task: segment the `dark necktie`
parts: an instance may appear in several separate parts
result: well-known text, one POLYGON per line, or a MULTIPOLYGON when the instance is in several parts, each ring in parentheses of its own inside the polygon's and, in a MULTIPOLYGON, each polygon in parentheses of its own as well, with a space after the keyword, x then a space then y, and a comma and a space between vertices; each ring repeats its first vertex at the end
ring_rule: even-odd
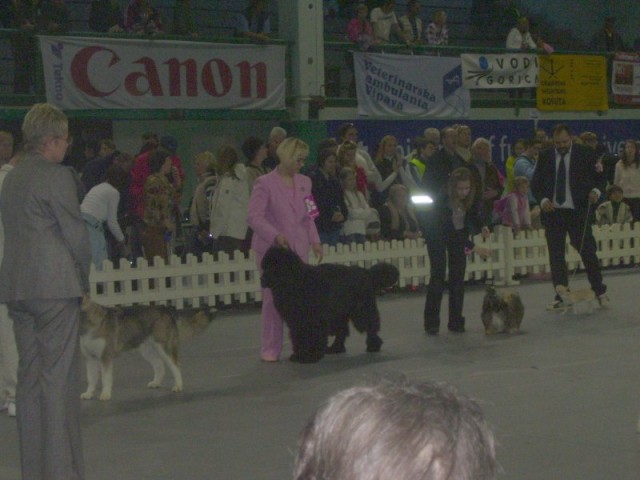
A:
POLYGON ((562 205, 565 201, 566 197, 566 171, 565 158, 566 154, 562 154, 560 160, 558 167, 556 178, 556 201, 558 205, 562 205))

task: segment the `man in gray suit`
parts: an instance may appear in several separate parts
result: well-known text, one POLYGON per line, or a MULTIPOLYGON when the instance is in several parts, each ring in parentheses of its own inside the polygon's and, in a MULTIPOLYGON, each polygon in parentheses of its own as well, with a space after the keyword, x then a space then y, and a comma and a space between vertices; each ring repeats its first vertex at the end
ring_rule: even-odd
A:
POLYGON ((7 304, 12 318, 19 355, 18 382, 16 396, 17 416, 23 480, 84 480, 84 467, 79 417, 80 409, 81 367, 79 343, 80 297, 90 289, 88 280, 91 257, 88 235, 79 207, 78 188, 72 171, 61 165, 68 145, 68 125, 66 116, 58 109, 48 104, 35 104, 26 115, 22 125, 24 154, 22 160, 6 177, 0 197, 0 208, 5 234, 4 256, 0 270, 0 301, 7 304))

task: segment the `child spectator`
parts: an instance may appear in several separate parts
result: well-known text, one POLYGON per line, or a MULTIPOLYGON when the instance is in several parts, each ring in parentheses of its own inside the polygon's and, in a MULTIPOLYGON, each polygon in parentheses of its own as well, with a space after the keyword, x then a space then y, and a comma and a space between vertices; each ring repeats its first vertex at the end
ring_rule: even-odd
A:
POLYGON ((418 223, 414 212, 408 201, 408 188, 401 184, 395 184, 389 188, 388 200, 379 208, 381 231, 382 240, 395 240, 416 239, 421 236, 418 223))
POLYGON ((633 221, 633 220, 630 208, 623 200, 623 189, 616 185, 610 185, 607 190, 607 194, 608 200, 602 203, 596 210, 596 222, 598 226, 629 223, 633 221))
MULTIPOLYGON (((362 192, 357 189, 356 174, 355 169, 348 167, 343 167, 339 174, 344 194, 344 200, 347 210, 347 215, 342 227, 342 241, 345 243, 356 243, 361 244, 366 241, 367 227, 373 223, 377 222, 377 230, 379 231, 380 224, 376 209, 371 208, 362 192)), ((376 232, 370 230, 372 234, 376 232)))
POLYGON ((515 234, 522 230, 530 230, 532 225, 528 198, 529 188, 529 180, 523 176, 518 176, 513 180, 514 189, 504 197, 496 202, 494 206, 494 221, 503 225, 511 227, 515 234))
POLYGON ((505 172, 506 174, 504 188, 504 193, 507 194, 513 191, 514 187, 513 181, 515 176, 514 173, 514 169, 516 160, 522 155, 525 150, 525 139, 518 139, 513 145, 511 150, 511 154, 505 162, 505 172))

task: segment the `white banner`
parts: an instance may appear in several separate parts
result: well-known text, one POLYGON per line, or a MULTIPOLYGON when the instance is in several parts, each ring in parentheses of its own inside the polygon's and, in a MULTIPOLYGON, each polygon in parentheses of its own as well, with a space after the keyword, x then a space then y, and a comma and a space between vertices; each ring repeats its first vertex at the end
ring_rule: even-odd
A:
POLYGON ((539 67, 538 56, 534 54, 504 53, 502 54, 461 54, 461 59, 463 75, 463 85, 469 89, 498 89, 531 88, 536 87, 539 82, 539 67))
POLYGON ((359 115, 370 116, 400 116, 413 117, 459 118, 468 116, 470 108, 470 98, 469 91, 462 87, 461 70, 459 58, 406 55, 378 54, 354 52, 354 63, 359 115))
POLYGON ((217 44, 183 41, 61 37, 39 36, 44 71, 47 101, 63 109, 254 109, 285 109, 285 47, 276 45, 245 45, 217 44))

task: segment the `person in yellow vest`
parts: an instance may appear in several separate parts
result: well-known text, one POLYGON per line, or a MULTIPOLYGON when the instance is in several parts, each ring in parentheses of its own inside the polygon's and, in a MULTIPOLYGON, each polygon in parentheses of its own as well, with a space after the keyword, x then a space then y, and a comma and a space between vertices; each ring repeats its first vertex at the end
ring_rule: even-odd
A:
POLYGON ((505 163, 505 172, 506 176, 503 195, 505 196, 513 191, 514 187, 513 181, 515 176, 514 173, 514 166, 517 158, 521 156, 525 150, 525 139, 520 138, 513 145, 511 151, 511 155, 507 159, 505 163))

